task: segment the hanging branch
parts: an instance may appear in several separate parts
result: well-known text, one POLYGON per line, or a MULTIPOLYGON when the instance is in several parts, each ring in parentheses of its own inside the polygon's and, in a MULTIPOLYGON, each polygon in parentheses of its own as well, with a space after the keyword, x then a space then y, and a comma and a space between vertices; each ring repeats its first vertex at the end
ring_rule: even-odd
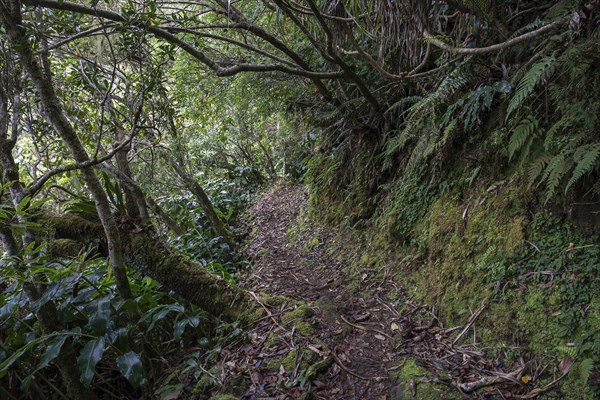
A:
MULTIPOLYGON (((338 71, 330 72, 317 72, 305 69, 293 68, 279 64, 258 64, 240 63, 225 67, 220 66, 218 63, 196 48, 182 39, 170 33, 162 27, 157 26, 147 25, 140 22, 131 22, 138 28, 143 29, 151 33, 155 36, 177 46, 204 64, 218 76, 222 77, 235 75, 242 72, 273 72, 277 71, 293 75, 300 76, 312 79, 336 79, 342 77, 343 73, 338 71)), ((23 4, 67 11, 99 17, 117 22, 127 23, 129 21, 120 14, 109 10, 84 5, 66 1, 50 0, 24 0, 23 4)))
POLYGON ((344 72, 347 77, 354 82, 361 93, 370 105, 373 111, 378 112, 381 107, 377 100, 370 91, 363 80, 354 71, 337 53, 334 49, 333 42, 333 35, 323 16, 313 0, 307 0, 311 9, 313 12, 326 37, 327 43, 327 51, 344 72))
POLYGON ((444 50, 454 54, 467 55, 473 55, 484 54, 494 52, 538 38, 560 27, 568 21, 564 18, 553 22, 535 30, 518 36, 500 43, 484 47, 474 48, 454 47, 433 36, 426 29, 423 33, 424 38, 430 43, 444 50))

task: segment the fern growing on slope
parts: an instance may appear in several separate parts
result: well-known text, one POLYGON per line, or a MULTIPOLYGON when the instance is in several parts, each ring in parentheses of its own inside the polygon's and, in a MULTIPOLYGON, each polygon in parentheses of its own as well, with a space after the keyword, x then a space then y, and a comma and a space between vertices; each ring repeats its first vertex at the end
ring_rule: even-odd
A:
POLYGON ((565 194, 573 184, 579 180, 585 175, 598 167, 598 160, 600 153, 600 144, 588 144, 578 148, 573 155, 573 159, 576 164, 571 178, 566 185, 565 194))
POLYGON ((508 120, 511 115, 520 107, 522 106, 524 102, 532 93, 537 85, 543 80, 551 76, 554 71, 554 67, 556 59, 552 56, 543 59, 534 64, 528 72, 523 77, 518 84, 515 94, 512 97, 508 106, 506 119, 508 120))
POLYGON ((600 92, 594 89, 600 86, 600 70, 597 65, 597 55, 600 49, 597 36, 585 42, 567 49, 559 56, 546 57, 530 67, 521 79, 508 105, 506 119, 513 128, 507 144, 508 157, 511 162, 517 153, 521 153, 521 160, 526 162, 525 171, 530 185, 536 184, 544 188, 543 198, 548 202, 561 193, 565 195, 577 185, 587 193, 590 187, 599 186, 597 178, 600 167, 600 92), (551 76, 552 80, 543 86, 539 84, 551 76), (532 96, 535 91, 537 96, 532 96))
MULTIPOLYGON (((532 115, 529 115, 521 121, 514 130, 510 138, 508 148, 509 160, 511 160, 514 155, 519 149, 523 148, 526 143, 530 144, 533 138, 538 134, 540 129, 538 120, 532 115)), ((529 145, 525 146, 528 150, 529 145)))

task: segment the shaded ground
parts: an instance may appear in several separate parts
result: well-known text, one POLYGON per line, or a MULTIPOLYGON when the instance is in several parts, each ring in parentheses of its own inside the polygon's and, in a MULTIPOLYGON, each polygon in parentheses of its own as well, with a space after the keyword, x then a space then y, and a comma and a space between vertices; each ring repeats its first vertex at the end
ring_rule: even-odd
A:
POLYGON ((403 290, 388 274, 361 266, 360 274, 352 273, 350 266, 328 254, 336 235, 325 229, 316 227, 301 216, 307 205, 308 196, 303 187, 296 185, 274 189, 264 195, 249 211, 251 234, 245 251, 257 267, 241 283, 266 311, 266 316, 259 317, 248 329, 248 340, 234 341, 220 352, 216 366, 209 372, 214 385, 203 388, 204 398, 226 393, 242 399, 354 399, 377 400, 475 398, 487 399, 532 398, 550 389, 555 383, 545 386, 528 384, 532 379, 536 383, 547 366, 531 363, 511 363, 485 356, 471 330, 484 307, 474 312, 463 326, 445 328, 428 309, 426 305, 415 305, 403 295, 403 290))
POLYGON ((251 208, 250 213, 256 230, 246 252, 255 260, 257 268, 246 280, 245 285, 253 290, 307 301, 317 312, 313 322, 318 338, 327 344, 334 360, 333 366, 316 383, 314 393, 317 398, 340 399, 345 398, 387 399, 395 386, 389 377, 390 368, 395 368, 392 362, 396 353, 392 338, 394 331, 399 329, 399 316, 387 295, 401 293, 389 276, 378 282, 373 281, 369 271, 364 271, 361 277, 348 276, 346 263, 333 259, 327 252, 328 241, 333 233, 307 226, 299 232, 292 232, 302 208, 306 207, 308 197, 302 186, 290 186, 267 194, 262 200, 251 208), (317 387, 323 381, 324 387, 317 387))

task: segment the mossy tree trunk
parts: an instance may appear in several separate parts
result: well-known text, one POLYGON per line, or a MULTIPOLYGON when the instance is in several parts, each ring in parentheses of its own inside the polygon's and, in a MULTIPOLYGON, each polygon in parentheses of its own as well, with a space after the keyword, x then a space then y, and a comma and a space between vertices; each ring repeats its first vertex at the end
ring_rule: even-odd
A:
POLYGON ((215 212, 214 207, 207 194, 194 178, 194 177, 186 172, 182 163, 175 160, 167 155, 163 154, 163 158, 173 169, 182 180, 189 191, 193 194, 208 220, 214 234, 221 237, 229 245, 232 250, 236 250, 237 244, 233 234, 215 212))
MULTIPOLYGON (((158 239, 155 235, 147 233, 122 234, 123 248, 126 262, 145 275, 150 277, 162 284, 165 289, 171 290, 184 299, 200 307, 213 316, 222 318, 231 321, 240 319, 244 320, 255 307, 255 303, 246 291, 207 271, 204 266, 195 263, 181 255, 174 252, 158 239)), ((90 240, 96 238, 103 233, 100 224, 89 221, 75 215, 68 214, 57 216, 47 216, 42 223, 51 229, 57 239, 70 239, 78 241, 90 240)), ((104 248, 99 251, 105 252, 104 248)))
MULTIPOLYGON (((64 113, 60 100, 57 95, 49 68, 47 54, 41 54, 42 63, 39 62, 31 47, 29 35, 24 27, 21 12, 21 3, 17 0, 8 0, 0 3, 0 20, 16 53, 20 56, 20 61, 28 75, 40 100, 40 107, 45 117, 55 131, 69 148, 76 162, 82 164, 88 163, 90 159, 88 154, 73 126, 64 113)), ((93 168, 82 168, 81 173, 88 189, 94 200, 98 214, 103 226, 108 245, 110 263, 114 273, 118 292, 123 299, 132 298, 131 291, 124 264, 121 241, 117 224, 113 217, 108 198, 93 168)))
MULTIPOLYGON (((121 185, 125 195, 125 203, 127 212, 131 218, 137 221, 142 225, 146 225, 151 221, 148 212, 147 202, 144 195, 140 188, 136 185, 131 186, 127 185, 121 185)), ((129 146, 116 154, 115 155, 116 164, 119 171, 132 180, 132 174, 127 155, 129 148, 129 146)), ((127 139, 124 130, 121 128, 117 128, 115 133, 116 139, 119 143, 127 139)))

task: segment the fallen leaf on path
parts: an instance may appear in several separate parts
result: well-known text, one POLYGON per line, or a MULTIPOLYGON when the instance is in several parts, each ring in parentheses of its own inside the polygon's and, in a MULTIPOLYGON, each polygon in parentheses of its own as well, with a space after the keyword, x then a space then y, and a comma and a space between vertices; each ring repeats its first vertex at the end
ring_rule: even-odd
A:
POLYGON ((568 373, 573 364, 573 360, 570 356, 565 356, 560 363, 558 367, 562 374, 564 375, 568 373))

